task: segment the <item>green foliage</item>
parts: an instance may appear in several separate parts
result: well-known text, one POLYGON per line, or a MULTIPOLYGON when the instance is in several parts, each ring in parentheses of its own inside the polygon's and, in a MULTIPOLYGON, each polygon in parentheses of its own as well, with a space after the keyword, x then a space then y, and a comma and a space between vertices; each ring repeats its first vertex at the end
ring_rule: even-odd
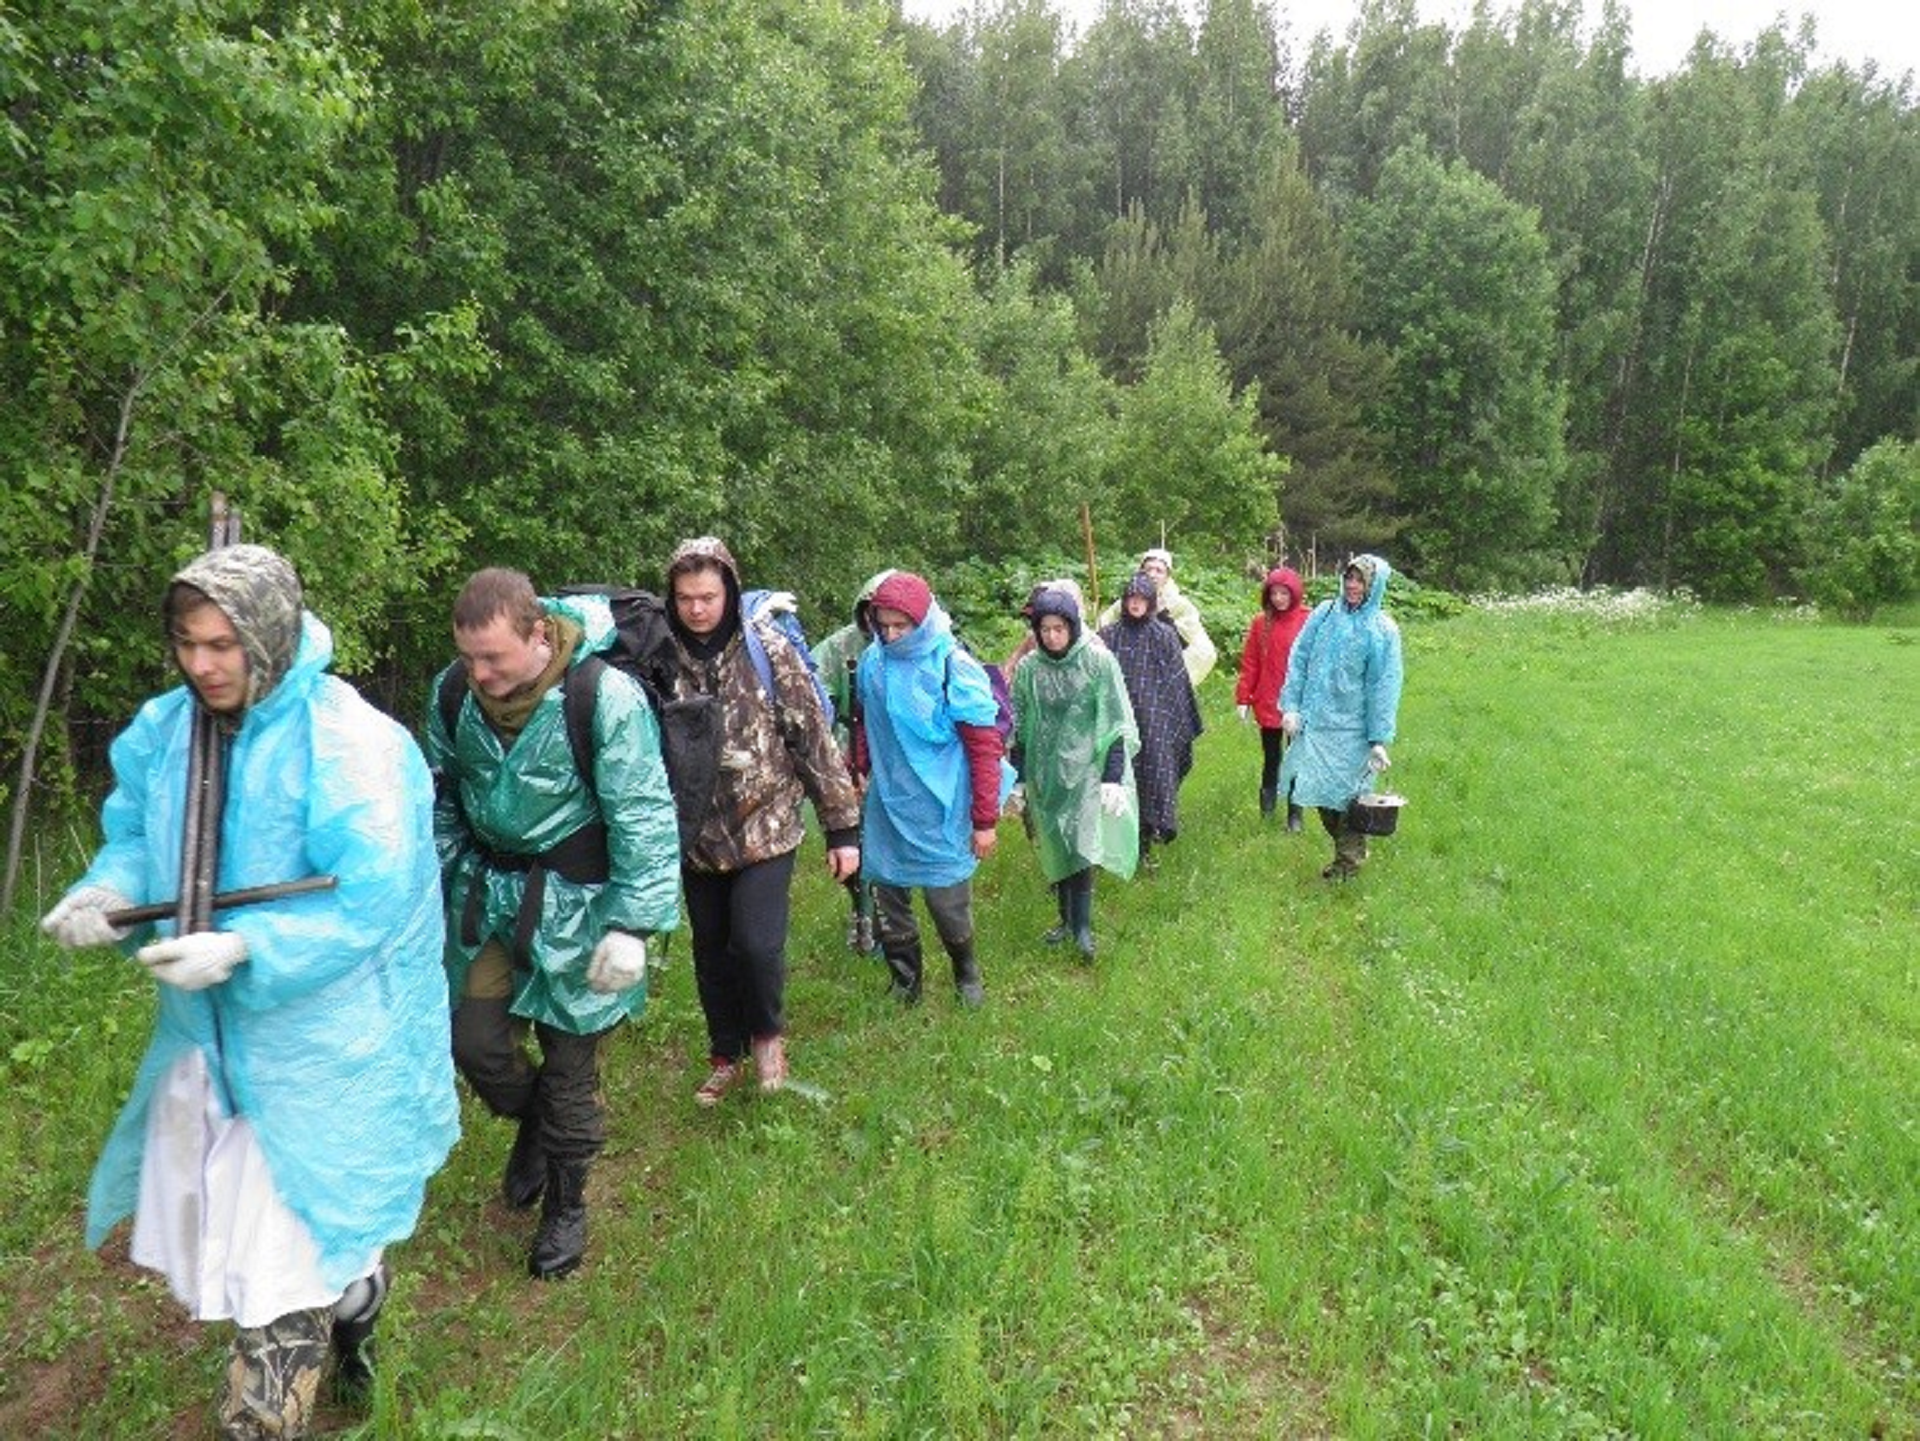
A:
POLYGON ((1139 382, 1122 393, 1118 429, 1108 456, 1107 507, 1101 521, 1123 533, 1177 535, 1190 550, 1229 554, 1256 543, 1277 524, 1277 484, 1286 464, 1266 450, 1254 393, 1235 393, 1210 329, 1199 322, 1190 307, 1181 302, 1153 327, 1145 371, 1139 382))
POLYGON ((164 576, 199 547, 208 489, 227 489, 250 516, 248 538, 285 544, 298 564, 326 527, 296 523, 297 513, 361 527, 332 531, 332 559, 316 557, 320 593, 341 595, 340 640, 348 656, 370 654, 385 629, 379 599, 397 582, 398 510, 386 437, 357 351, 336 326, 289 325, 278 311, 288 280, 280 259, 335 216, 318 183, 347 143, 368 91, 343 45, 296 22, 271 31, 204 4, 78 1, 7 22, 8 166, 0 172, 0 449, 17 458, 19 479, 1 500, 0 589, 20 623, 0 639, 0 755, 17 755, 40 679, 55 665, 75 683, 54 688, 50 771, 63 769, 65 724, 120 717, 163 675, 155 616, 164 576), (78 605, 74 644, 63 654, 48 647, 72 598, 78 605))
POLYGON ((1458 587, 1537 579, 1550 570, 1554 499, 1564 468, 1561 428, 1564 398, 1549 369, 1553 348, 1553 280, 1535 218, 1506 199, 1493 184, 1460 164, 1444 165, 1419 150, 1407 148, 1388 158, 1373 200, 1357 208, 1351 233, 1364 325, 1393 355, 1392 379, 1375 406, 1407 522, 1405 536, 1418 567, 1458 587))
POLYGON ((1807 594, 1823 607, 1859 621, 1869 621, 1883 606, 1920 596, 1920 444, 1887 440, 1871 448, 1814 503, 1804 521, 1809 554, 1801 580, 1807 594))

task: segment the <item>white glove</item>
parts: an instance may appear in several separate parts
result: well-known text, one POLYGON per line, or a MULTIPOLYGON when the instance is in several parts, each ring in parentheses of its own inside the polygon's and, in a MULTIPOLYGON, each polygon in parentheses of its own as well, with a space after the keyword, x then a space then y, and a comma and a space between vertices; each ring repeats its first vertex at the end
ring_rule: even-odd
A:
POLYGON ((1251 709, 1249 705, 1243 704, 1238 704, 1236 709, 1239 722, 1246 725, 1250 719, 1251 709))
POLYGON ((1019 818, 1026 811, 1026 798, 1023 784, 1017 783, 1011 788, 1002 807, 1002 814, 1019 818))
POLYGON ((1289 739, 1297 738, 1302 728, 1302 719, 1299 712, 1284 712, 1281 719, 1281 729, 1289 739))
POLYGON ((1366 767, 1370 773, 1377 774, 1385 771, 1391 764, 1390 758, 1385 747, 1379 744, 1375 744, 1369 747, 1366 763, 1366 767))
POLYGON ((156 980, 189 992, 201 990, 226 981, 247 956, 246 940, 238 933, 223 931, 204 931, 152 943, 137 951, 137 959, 148 968, 156 980))
POLYGON ((644 978, 646 963, 646 945, 641 937, 623 931, 608 931, 592 951, 586 977, 589 988, 598 994, 611 995, 629 990, 644 978))
POLYGON ((1126 791, 1123 784, 1114 782, 1102 782, 1100 789, 1100 807, 1105 814, 1112 817, 1120 817, 1126 813, 1126 791))
POLYGON ((110 888, 96 885, 81 887, 68 894, 40 920, 40 930, 64 948, 73 949, 109 945, 126 938, 131 929, 113 926, 106 920, 106 913, 127 908, 132 904, 110 888))
POLYGON ((762 601, 758 613, 764 615, 797 614, 797 600, 793 592, 781 591, 769 591, 762 601))

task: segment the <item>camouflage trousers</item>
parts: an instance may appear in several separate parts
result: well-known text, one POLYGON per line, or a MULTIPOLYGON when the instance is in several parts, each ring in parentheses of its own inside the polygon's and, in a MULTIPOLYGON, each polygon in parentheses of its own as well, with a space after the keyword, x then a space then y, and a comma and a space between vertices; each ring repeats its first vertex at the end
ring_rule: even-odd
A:
POLYGON ((288 1441, 308 1435, 314 1419, 320 1383, 328 1357, 334 1310, 329 1306, 288 1313, 261 1327, 239 1327, 230 1350, 227 1391, 221 1405, 219 1435, 227 1441, 288 1441))

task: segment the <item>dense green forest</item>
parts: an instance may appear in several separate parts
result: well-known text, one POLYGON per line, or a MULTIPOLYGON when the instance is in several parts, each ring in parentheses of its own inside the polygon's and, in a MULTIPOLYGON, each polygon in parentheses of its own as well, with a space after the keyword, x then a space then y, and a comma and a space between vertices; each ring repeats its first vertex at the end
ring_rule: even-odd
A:
POLYGON ((1226 568, 1377 546, 1423 583, 1465 591, 1553 582, 1648 584, 1747 602, 1794 594, 1859 615, 1917 585, 1920 154, 1911 78, 1811 63, 1805 38, 1776 27, 1740 53, 1704 40, 1675 75, 1638 79, 1619 14, 1585 35, 1578 5, 1532 0, 1454 29, 1419 22, 1411 0, 1370 0, 1351 35, 1298 55, 1281 46, 1278 8, 1248 0, 1115 0, 1073 45, 1044 0, 988 2, 948 29, 906 22, 883 0, 369 0, 350 6, 210 0, 46 0, 0 9, 0 559, 0 787, 36 770, 54 803, 162 671, 154 614, 160 579, 197 544, 213 488, 298 561, 348 670, 404 714, 444 648, 447 599, 474 564, 514 563, 542 579, 654 580, 676 536, 722 533, 755 579, 791 586, 820 625, 880 563, 920 564, 944 583, 1082 549, 1083 509, 1110 560, 1164 538, 1184 557, 1226 568))

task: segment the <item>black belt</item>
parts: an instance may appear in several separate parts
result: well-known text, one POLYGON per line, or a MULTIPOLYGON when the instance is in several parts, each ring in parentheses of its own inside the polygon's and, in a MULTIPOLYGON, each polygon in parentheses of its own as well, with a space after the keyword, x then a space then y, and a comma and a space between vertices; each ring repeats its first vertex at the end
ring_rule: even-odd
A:
MULTIPOLYGON (((512 963, 523 970, 531 966, 531 946, 543 907, 546 875, 550 870, 577 884, 600 884, 611 878, 607 831, 603 822, 589 822, 543 852, 533 853, 499 852, 475 841, 475 857, 484 869, 528 875, 515 923, 512 944, 512 963)), ((480 946, 481 899, 485 888, 483 878, 476 873, 469 881, 461 922, 461 941, 468 946, 480 946)))

